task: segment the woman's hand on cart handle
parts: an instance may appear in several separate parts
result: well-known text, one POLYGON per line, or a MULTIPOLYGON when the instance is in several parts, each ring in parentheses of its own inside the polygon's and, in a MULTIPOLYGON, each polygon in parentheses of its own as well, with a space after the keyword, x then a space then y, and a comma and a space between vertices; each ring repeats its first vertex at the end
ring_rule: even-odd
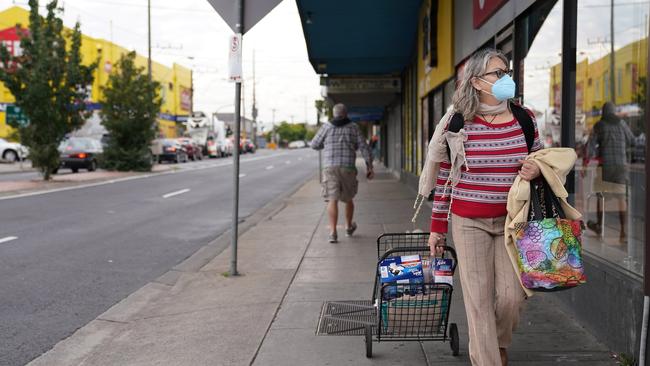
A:
POLYGON ((432 256, 440 256, 444 253, 445 235, 446 234, 432 232, 429 237, 428 242, 432 256))

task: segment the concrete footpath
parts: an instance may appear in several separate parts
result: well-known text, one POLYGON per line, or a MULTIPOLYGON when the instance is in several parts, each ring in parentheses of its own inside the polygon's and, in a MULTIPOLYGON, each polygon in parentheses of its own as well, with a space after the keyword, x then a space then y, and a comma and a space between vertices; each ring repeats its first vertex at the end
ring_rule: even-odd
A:
MULTIPOLYGON (((467 350, 467 328, 459 283, 456 277, 450 320, 459 324, 461 348, 459 357, 452 356, 448 342, 384 342, 374 345, 374 358, 366 359, 363 338, 358 336, 316 336, 316 329, 323 302, 327 300, 370 300, 376 261, 376 237, 385 232, 401 232, 418 228, 426 231, 428 227, 428 209, 424 207, 416 227, 411 222, 414 193, 386 172, 379 172, 373 182, 361 180, 355 215, 359 228, 352 238, 345 238, 343 226, 339 228, 340 243, 327 243, 327 220, 317 180, 311 180, 286 200, 282 208, 262 210, 247 220, 249 227, 240 239, 238 257, 240 276, 227 277, 232 252, 228 249, 217 255, 217 241, 229 240, 228 234, 209 245, 156 281, 148 284, 29 364, 34 366, 47 365, 288 365, 469 365, 467 350)), ((556 306, 551 295, 544 294, 528 299, 520 326, 510 350, 510 365, 616 365, 607 349, 556 306)))

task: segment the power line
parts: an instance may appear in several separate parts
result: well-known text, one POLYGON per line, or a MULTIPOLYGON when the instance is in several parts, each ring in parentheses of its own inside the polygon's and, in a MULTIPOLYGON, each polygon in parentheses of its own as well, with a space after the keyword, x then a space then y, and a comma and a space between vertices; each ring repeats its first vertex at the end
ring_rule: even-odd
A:
MULTIPOLYGON (((619 3, 614 4, 614 7, 624 6, 645 5, 650 4, 650 1, 641 1, 637 2, 619 3)), ((608 8, 612 6, 611 4, 599 4, 597 5, 584 5, 577 7, 580 8, 597 8, 608 7, 608 8)))
MULTIPOLYGON (((187 8, 171 7, 161 6, 151 6, 151 10, 169 10, 174 11, 197 12, 212 15, 215 13, 209 10, 211 9, 187 8)), ((147 4, 130 3, 124 2, 115 1, 93 0, 85 0, 84 3, 93 3, 111 5, 117 5, 121 6, 143 8, 147 8, 147 4)))

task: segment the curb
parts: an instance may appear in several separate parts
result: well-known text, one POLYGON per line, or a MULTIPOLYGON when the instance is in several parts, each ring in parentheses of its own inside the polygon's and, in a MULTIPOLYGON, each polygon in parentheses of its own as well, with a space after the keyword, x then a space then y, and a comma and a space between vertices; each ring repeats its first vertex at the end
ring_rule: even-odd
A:
MULTIPOLYGON (((231 243, 232 229, 229 228, 207 244, 196 251, 196 252, 164 274, 151 282, 170 286, 174 285, 183 272, 199 272, 202 268, 228 248, 231 243)), ((317 174, 313 174, 295 185, 248 216, 239 218, 238 236, 241 236, 261 222, 269 219, 276 215, 286 207, 288 199, 309 182, 317 177, 317 174)))

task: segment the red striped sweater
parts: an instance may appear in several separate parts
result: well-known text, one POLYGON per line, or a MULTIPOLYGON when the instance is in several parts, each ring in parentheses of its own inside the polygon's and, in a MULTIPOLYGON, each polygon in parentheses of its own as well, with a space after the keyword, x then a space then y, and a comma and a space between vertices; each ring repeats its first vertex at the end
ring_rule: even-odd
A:
MULTIPOLYGON (((495 218, 507 215, 506 207, 508 192, 516 177, 521 166, 519 162, 528 156, 528 150, 523 132, 517 120, 499 124, 491 124, 478 117, 472 122, 466 122, 464 128, 468 136, 468 140, 464 144, 469 169, 464 165, 459 182, 454 188, 449 183, 445 193, 443 190, 450 173, 450 165, 448 161, 441 163, 436 185, 431 221, 431 232, 446 233, 448 229, 448 212, 451 198, 451 212, 459 216, 469 218, 495 218)), ((536 151, 542 148, 535 119, 531 112, 535 129, 535 138, 531 151, 536 151)))

